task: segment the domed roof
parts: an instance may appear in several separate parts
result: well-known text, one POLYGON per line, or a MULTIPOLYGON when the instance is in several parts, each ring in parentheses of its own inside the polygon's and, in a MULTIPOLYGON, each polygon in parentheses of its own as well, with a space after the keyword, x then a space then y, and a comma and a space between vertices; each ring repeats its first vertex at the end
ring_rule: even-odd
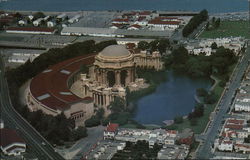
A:
POLYGON ((100 56, 105 57, 111 57, 109 58, 116 57, 126 57, 130 55, 131 53, 127 50, 125 46, 121 45, 111 45, 107 47, 102 50, 99 54, 100 56))

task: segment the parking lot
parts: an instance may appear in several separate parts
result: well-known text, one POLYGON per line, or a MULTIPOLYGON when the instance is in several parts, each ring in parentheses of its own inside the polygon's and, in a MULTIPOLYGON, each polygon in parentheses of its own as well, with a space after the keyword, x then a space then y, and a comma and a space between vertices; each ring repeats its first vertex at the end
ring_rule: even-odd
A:
POLYGON ((101 28, 105 28, 109 27, 109 25, 112 20, 112 19, 116 18, 119 14, 118 12, 100 11, 84 11, 82 14, 83 17, 79 20, 79 22, 69 25, 69 26, 74 27, 90 27, 101 28))

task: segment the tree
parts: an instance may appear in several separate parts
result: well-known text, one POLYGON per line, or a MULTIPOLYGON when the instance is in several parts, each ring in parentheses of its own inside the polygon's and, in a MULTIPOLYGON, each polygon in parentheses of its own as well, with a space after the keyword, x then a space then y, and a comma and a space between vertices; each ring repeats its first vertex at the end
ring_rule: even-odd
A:
POLYGON ((220 18, 219 18, 215 21, 214 25, 215 23, 215 28, 218 28, 220 25, 220 18))
POLYGON ((75 141, 85 137, 87 136, 87 129, 84 127, 78 127, 77 129, 73 130, 72 131, 70 136, 71 138, 71 140, 75 141))
POLYGON ((250 135, 248 135, 248 137, 244 139, 245 144, 246 143, 250 143, 250 135))
POLYGON ((183 121, 183 117, 181 116, 177 116, 174 118, 174 122, 178 124, 182 123, 183 121))
POLYGON ((44 18, 45 16, 43 12, 37 12, 33 15, 34 17, 34 19, 44 18))
POLYGON ((145 41, 140 41, 138 44, 138 49, 145 50, 149 49, 149 43, 145 41))
POLYGON ((217 97, 216 96, 213 92, 211 93, 206 96, 205 95, 204 102, 207 104, 213 104, 217 101, 217 97))
POLYGON ((115 97, 114 101, 110 103, 109 107, 110 109, 113 113, 117 113, 122 112, 126 110, 126 103, 124 99, 120 97, 116 96, 118 97, 115 97))
POLYGON ((160 40, 155 40, 153 41, 152 41, 149 43, 150 49, 152 52, 157 50, 158 49, 159 41, 160 40))
POLYGON ((166 49, 170 47, 170 43, 168 39, 161 39, 159 40, 158 49, 161 54, 166 52, 166 49))
POLYGON ((174 64, 182 64, 186 63, 186 62, 188 59, 188 52, 186 48, 182 46, 177 49, 173 50, 172 54, 173 56, 173 60, 174 64))
POLYGON ((203 116, 204 111, 204 107, 203 104, 197 104, 195 107, 193 112, 189 113, 188 118, 190 120, 195 119, 193 118, 197 118, 203 116))
POLYGON ((13 16, 17 18, 19 20, 23 18, 23 15, 18 12, 16 12, 13 16))
POLYGON ((214 23, 216 18, 214 17, 212 17, 212 23, 214 23))
POLYGON ((99 119, 103 118, 104 112, 105 112, 104 108, 99 108, 96 113, 96 115, 99 119))
POLYGON ((196 90, 196 94, 201 97, 207 96, 208 94, 208 92, 203 88, 199 88, 196 90))
POLYGON ((95 115, 93 115, 93 116, 85 121, 85 126, 88 127, 92 127, 100 125, 100 121, 99 117, 98 117, 95 115))
POLYGON ((218 48, 216 42, 213 42, 211 45, 212 50, 213 49, 217 49, 218 48))
POLYGON ((206 29, 208 32, 210 25, 210 23, 208 21, 206 25, 206 29))

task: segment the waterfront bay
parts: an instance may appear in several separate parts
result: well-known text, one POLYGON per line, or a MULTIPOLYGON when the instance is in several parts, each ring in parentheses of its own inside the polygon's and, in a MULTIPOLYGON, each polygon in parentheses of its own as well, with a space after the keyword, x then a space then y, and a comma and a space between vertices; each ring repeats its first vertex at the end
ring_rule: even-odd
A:
POLYGON ((180 11, 199 11, 205 8, 212 13, 233 12, 248 11, 248 1, 246 0, 186 0, 135 0, 137 1, 131 0, 72 0, 34 0, 10 0, 6 1, 0 1, 0 10, 6 10, 41 11, 70 11, 93 10, 157 10, 180 11))
POLYGON ((138 99, 135 103, 137 107, 134 113, 134 119, 138 122, 142 124, 152 124, 163 125, 162 121, 174 119, 175 116, 184 116, 191 112, 195 105, 195 100, 194 96, 197 88, 202 88, 209 89, 213 82, 209 79, 193 79, 183 75, 175 74, 171 71, 166 72, 167 81, 159 85, 154 93, 138 99))

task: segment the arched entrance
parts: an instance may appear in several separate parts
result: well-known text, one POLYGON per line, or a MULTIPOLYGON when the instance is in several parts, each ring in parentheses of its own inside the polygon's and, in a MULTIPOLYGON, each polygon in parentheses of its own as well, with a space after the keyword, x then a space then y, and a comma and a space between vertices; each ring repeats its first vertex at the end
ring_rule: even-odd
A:
POLYGON ((112 71, 108 71, 107 74, 107 78, 109 87, 113 87, 115 84, 115 73, 112 71))
POLYGON ((120 74, 120 78, 121 84, 122 86, 126 86, 126 82, 127 74, 128 74, 126 70, 122 70, 120 74))

